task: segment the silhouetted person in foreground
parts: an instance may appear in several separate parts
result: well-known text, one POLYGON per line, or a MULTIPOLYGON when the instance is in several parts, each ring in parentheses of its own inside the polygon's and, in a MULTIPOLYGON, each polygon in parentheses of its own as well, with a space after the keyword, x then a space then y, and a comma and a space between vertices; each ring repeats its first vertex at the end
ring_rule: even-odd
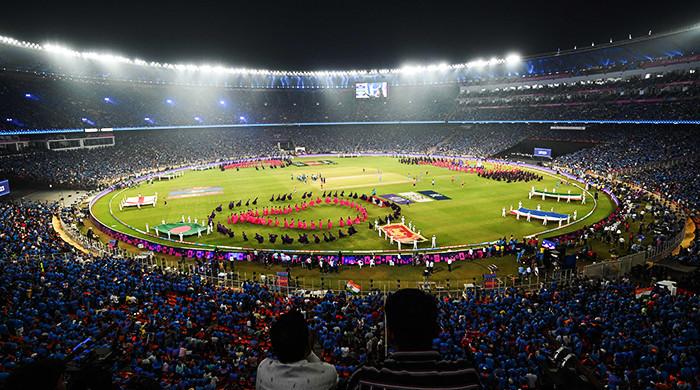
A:
POLYGON ((385 309, 388 343, 396 351, 389 354, 384 362, 375 366, 362 366, 351 377, 347 388, 353 390, 381 389, 385 390, 412 389, 443 389, 460 390, 481 389, 478 373, 469 361, 446 361, 441 359, 439 352, 432 350, 433 341, 439 333, 437 300, 432 296, 418 289, 402 289, 389 296, 386 301, 385 309))
POLYGON ((310 334, 305 319, 299 311, 291 311, 280 316, 270 329, 270 336, 272 347, 272 351, 276 358, 266 358, 258 365, 256 380, 256 390, 270 390, 274 389, 285 390, 295 389, 316 390, 326 390, 335 388, 338 380, 337 372, 334 366, 321 361, 312 350, 313 340, 310 334))
POLYGON ((9 390, 66 390, 65 375, 66 368, 64 363, 58 360, 46 359, 48 360, 40 360, 20 367, 13 371, 7 380, 3 388, 9 390))

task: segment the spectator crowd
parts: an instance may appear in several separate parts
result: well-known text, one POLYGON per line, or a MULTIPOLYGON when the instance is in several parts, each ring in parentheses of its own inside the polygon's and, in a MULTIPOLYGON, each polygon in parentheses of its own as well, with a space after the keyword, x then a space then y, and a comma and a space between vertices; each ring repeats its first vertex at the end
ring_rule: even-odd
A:
MULTIPOLYGON (((209 285, 204 279, 126 259, 80 254, 69 248, 51 228, 50 218, 57 210, 47 205, 4 203, 0 207, 0 243, 5 249, 1 255, 0 290, 2 315, 0 325, 0 382, 18 367, 45 358, 67 360, 78 369, 94 373, 97 360, 117 387, 147 378, 165 388, 251 388, 255 386, 257 365, 272 354, 269 332, 275 318, 291 309, 301 312, 316 339, 312 347, 319 359, 334 366, 342 387, 361 365, 381 362, 385 357, 383 293, 361 296, 329 291, 324 296, 285 295, 257 283, 244 283, 239 291, 209 285), (94 355, 110 351, 102 361, 94 355)), ((698 295, 672 295, 664 290, 654 290, 650 295, 636 296, 636 284, 627 278, 607 281, 579 280, 569 285, 545 285, 535 291, 508 290, 503 292, 475 293, 440 298, 438 305, 438 330, 431 346, 443 359, 472 361, 484 388, 505 389, 534 388, 548 382, 554 351, 565 345, 574 355, 579 368, 611 388, 695 388, 700 381, 700 335, 698 331, 700 299, 698 295)))

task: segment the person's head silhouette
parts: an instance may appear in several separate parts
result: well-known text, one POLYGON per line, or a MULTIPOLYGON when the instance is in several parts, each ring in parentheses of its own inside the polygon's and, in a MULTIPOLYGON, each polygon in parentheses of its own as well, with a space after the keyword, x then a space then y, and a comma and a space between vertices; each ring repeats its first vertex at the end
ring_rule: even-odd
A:
POLYGON ((309 332, 306 322, 302 314, 299 311, 293 310, 280 316, 271 327, 270 334, 273 352, 277 357, 281 363, 291 363, 299 361, 305 358, 311 351, 310 347, 309 332))
POLYGON ((418 289, 402 289, 387 297, 385 306, 387 333, 389 344, 394 346, 399 351, 423 351, 432 349, 432 341, 438 336, 439 328, 437 320, 438 312, 436 298, 418 289))

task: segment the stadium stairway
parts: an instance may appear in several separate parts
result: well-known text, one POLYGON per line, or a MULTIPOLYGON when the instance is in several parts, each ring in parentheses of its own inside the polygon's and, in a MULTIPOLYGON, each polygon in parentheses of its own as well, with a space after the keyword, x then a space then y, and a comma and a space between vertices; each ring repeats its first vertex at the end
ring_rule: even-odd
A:
POLYGON ((65 231, 62 226, 60 219, 54 215, 52 218, 52 226, 54 230, 58 233, 62 240, 80 251, 85 254, 90 254, 91 252, 80 244, 71 238, 65 231))

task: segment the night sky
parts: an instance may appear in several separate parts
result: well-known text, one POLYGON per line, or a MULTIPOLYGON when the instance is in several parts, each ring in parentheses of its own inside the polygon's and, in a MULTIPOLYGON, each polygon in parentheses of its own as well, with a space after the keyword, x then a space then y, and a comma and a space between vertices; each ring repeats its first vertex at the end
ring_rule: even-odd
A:
POLYGON ((4 4, 0 17, 0 34, 24 40, 60 43, 82 50, 106 50, 131 57, 173 63, 202 62, 270 69, 305 70, 397 67, 408 63, 463 62, 482 57, 503 56, 512 52, 527 55, 566 49, 627 38, 629 32, 634 36, 646 35, 648 31, 661 32, 700 22, 700 1, 680 0, 654 1, 508 1, 490 0, 350 2, 333 2, 329 1, 272 3, 263 1, 245 2, 235 0, 171 2, 94 1, 87 3, 70 3, 53 0, 43 4, 27 1, 4 4))

